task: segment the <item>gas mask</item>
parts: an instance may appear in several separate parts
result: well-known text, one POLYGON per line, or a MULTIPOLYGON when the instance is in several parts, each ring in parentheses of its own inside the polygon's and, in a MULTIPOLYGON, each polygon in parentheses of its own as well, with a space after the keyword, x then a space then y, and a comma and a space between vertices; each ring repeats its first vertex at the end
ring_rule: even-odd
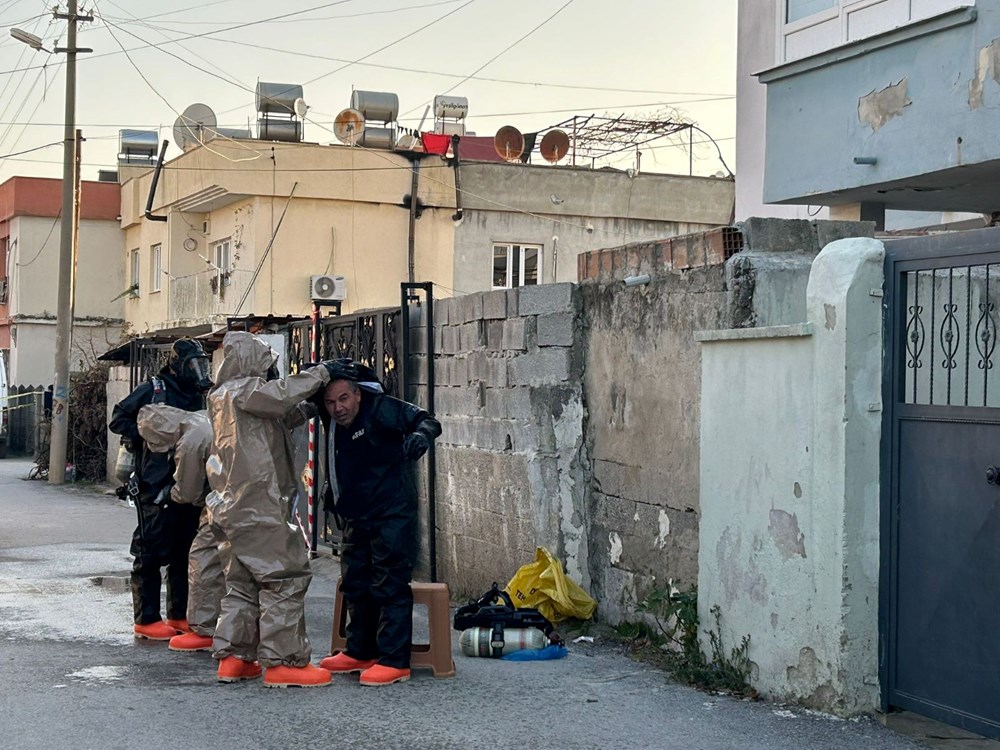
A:
POLYGON ((193 385, 197 391, 204 393, 208 391, 213 385, 210 363, 207 357, 202 356, 189 359, 184 365, 182 371, 182 378, 193 385))

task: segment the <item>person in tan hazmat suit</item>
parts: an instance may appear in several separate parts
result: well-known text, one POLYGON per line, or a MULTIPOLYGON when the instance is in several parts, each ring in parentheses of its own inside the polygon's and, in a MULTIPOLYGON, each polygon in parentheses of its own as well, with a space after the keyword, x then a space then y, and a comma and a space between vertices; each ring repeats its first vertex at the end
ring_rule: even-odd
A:
POLYGON ((214 522, 231 547, 225 574, 227 587, 212 645, 221 683, 257 678, 264 668, 264 686, 273 687, 329 685, 330 672, 310 664, 311 648, 305 631, 304 600, 311 578, 307 549, 299 529, 290 523, 290 506, 296 492, 291 429, 315 413, 315 408, 303 401, 324 388, 330 379, 327 363, 282 379, 277 378, 277 354, 261 339, 247 332, 229 332, 223 340, 224 358, 207 402, 214 434, 213 448, 206 467, 211 491, 207 499, 214 522))
POLYGON ((219 614, 221 600, 225 589, 223 557, 219 550, 223 540, 211 522, 211 512, 204 503, 208 489, 205 466, 212 446, 212 425, 205 411, 191 412, 162 404, 152 404, 140 408, 137 420, 138 430, 150 451, 161 453, 172 452, 176 469, 170 498, 174 503, 202 506, 197 533, 191 546, 188 561, 189 592, 187 606, 187 621, 190 631, 170 638, 169 649, 176 651, 207 651, 211 649, 214 631, 219 614))

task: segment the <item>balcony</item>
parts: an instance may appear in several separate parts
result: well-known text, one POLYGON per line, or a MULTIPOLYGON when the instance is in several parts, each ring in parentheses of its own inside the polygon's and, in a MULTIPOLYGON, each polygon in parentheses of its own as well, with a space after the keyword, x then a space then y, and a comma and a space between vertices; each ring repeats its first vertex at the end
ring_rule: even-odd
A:
MULTIPOLYGON (((201 320, 217 316, 223 317, 235 314, 238 306, 247 289, 253 274, 247 270, 233 270, 227 276, 212 270, 171 280, 168 319, 172 321, 186 321, 201 320)), ((252 293, 243 308, 244 312, 252 308, 253 298, 252 293)))
POLYGON ((986 212, 1000 211, 1000 141, 996 137, 996 114, 1000 97, 1000 31, 1000 13, 984 8, 960 7, 776 67, 757 76, 767 87, 764 202, 807 205, 880 204, 889 209, 986 212))

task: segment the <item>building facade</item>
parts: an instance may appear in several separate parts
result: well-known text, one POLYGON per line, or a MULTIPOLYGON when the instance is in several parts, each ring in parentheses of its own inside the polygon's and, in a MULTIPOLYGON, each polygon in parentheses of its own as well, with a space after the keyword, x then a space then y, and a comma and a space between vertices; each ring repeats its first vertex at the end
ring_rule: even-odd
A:
POLYGON ((620 171, 472 161, 460 163, 460 191, 456 191, 454 163, 442 156, 330 145, 226 139, 196 146, 163 165, 149 217, 146 210, 154 170, 123 166, 121 214, 125 238, 123 261, 126 317, 136 332, 204 333, 224 325, 227 316, 310 314, 312 276, 343 276, 346 293, 341 312, 399 305, 402 281, 432 281, 441 296, 575 279, 578 253, 627 241, 666 237, 730 222, 733 208, 733 181, 724 179, 651 175, 630 176, 620 171), (411 218, 410 195, 415 190, 418 199, 411 218))
POLYGON ((740 0, 739 9, 738 127, 737 132, 738 173, 737 216, 766 215, 873 220, 886 229, 978 220, 980 214, 993 212, 995 201, 988 188, 990 165, 1000 154, 993 138, 989 99, 1000 95, 993 72, 993 40, 1000 35, 1000 4, 989 1, 949 0, 740 0))
MULTIPOLYGON (((54 368, 62 180, 14 176, 0 186, 0 347, 6 359, 8 380, 12 385, 51 384, 54 368)), ((116 183, 82 182, 71 369, 83 369, 121 339, 124 303, 116 298, 124 276, 121 264, 123 238, 118 222, 120 204, 119 187, 116 183)))

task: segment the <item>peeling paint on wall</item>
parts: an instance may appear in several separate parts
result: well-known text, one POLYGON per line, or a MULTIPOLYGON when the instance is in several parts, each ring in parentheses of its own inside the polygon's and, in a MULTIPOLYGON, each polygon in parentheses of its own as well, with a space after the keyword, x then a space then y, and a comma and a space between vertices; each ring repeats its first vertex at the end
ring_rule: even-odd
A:
POLYGON ((969 82, 969 94, 968 99, 970 109, 977 109, 983 106, 983 98, 985 80, 989 77, 1000 84, 1000 39, 994 39, 991 43, 979 51, 975 76, 969 82))
POLYGON ((668 515, 665 510, 661 509, 659 512, 658 523, 657 545, 661 550, 666 546, 670 532, 670 520, 668 515))
POLYGON ((786 561, 794 556, 807 557, 804 545, 804 534, 800 532, 796 515, 788 513, 782 510, 772 509, 770 513, 770 520, 768 531, 782 556, 786 561))
POLYGON ((837 320, 837 311, 835 306, 830 304, 824 304, 825 322, 825 328, 832 331, 836 328, 837 320))
POLYGON ((876 91, 874 90, 859 99, 858 110, 859 120, 872 128, 873 132, 877 131, 894 117, 902 115, 904 108, 913 103, 907 96, 908 79, 904 77, 901 81, 876 91))
POLYGON ((610 545, 609 558, 612 565, 617 565, 621 560, 623 549, 622 539, 617 532, 609 532, 609 541, 610 545))
POLYGON ((759 569, 755 557, 752 552, 748 563, 742 554, 742 538, 740 530, 728 526, 716 544, 716 558, 719 574, 727 604, 731 603, 738 597, 747 596, 759 605, 767 605, 767 581, 759 569))

